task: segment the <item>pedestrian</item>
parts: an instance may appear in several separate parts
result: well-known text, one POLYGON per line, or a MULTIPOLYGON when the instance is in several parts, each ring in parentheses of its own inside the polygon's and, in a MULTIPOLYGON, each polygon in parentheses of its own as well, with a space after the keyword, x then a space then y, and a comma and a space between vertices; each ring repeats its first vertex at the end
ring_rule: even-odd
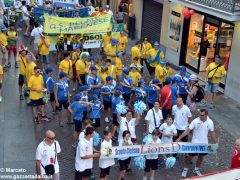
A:
MULTIPOLYGON (((143 65, 144 61, 148 69, 149 64, 146 59, 147 57, 146 52, 148 52, 151 48, 152 50, 152 46, 147 37, 144 37, 142 41, 140 46, 141 58, 141 66, 143 67, 143 65)), ((142 72, 143 74, 143 68, 142 67, 141 74, 142 72)))
POLYGON ((124 31, 120 31, 120 34, 117 40, 118 40, 118 43, 117 48, 118 46, 118 51, 121 51, 123 54, 124 56, 126 52, 127 42, 128 44, 128 39, 126 35, 125 36, 124 31))
POLYGON ((30 43, 31 45, 33 41, 34 47, 34 55, 38 58, 39 53, 38 44, 39 40, 41 39, 41 35, 43 32, 43 28, 39 22, 35 22, 34 24, 34 28, 31 33, 31 38, 30 43))
POLYGON ((171 87, 170 85, 172 97, 172 106, 176 105, 176 101, 178 96, 178 90, 177 83, 177 79, 175 76, 172 78, 171 87))
POLYGON ((31 76, 35 74, 34 69, 37 65, 36 66, 35 60, 36 62, 36 59, 34 55, 31 51, 28 50, 26 56, 27 67, 26 70, 26 79, 27 83, 28 83, 31 76))
POLYGON ((114 66, 115 62, 116 61, 111 61, 111 59, 106 59, 105 61, 107 69, 108 69, 108 74, 107 72, 108 76, 114 77, 113 78, 115 81, 116 79, 116 77, 117 69, 115 65, 114 66))
POLYGON ((106 79, 108 76, 108 68, 106 67, 102 67, 101 80, 102 84, 104 85, 106 83, 106 79))
POLYGON ((57 52, 57 62, 60 62, 62 59, 64 48, 64 36, 65 35, 61 34, 58 36, 58 40, 56 44, 55 43, 55 47, 57 52))
POLYGON ((67 124, 72 124, 71 119, 71 115, 69 111, 68 110, 69 103, 70 101, 69 86, 67 82, 67 75, 66 73, 61 71, 59 74, 59 78, 57 82, 55 83, 54 90, 54 94, 56 103, 57 115, 58 122, 60 127, 63 127, 62 107, 64 107, 65 110, 66 108, 67 116, 67 124))
POLYGON ((6 64, 7 54, 7 46, 8 44, 7 37, 6 33, 8 29, 4 27, 2 29, 1 27, 0 40, 0 45, 2 56, 2 64, 3 68, 7 68, 9 66, 6 64))
POLYGON ((131 140, 132 144, 136 144, 137 142, 137 137, 135 132, 136 128, 136 126, 140 123, 141 119, 140 113, 139 115, 138 113, 134 119, 133 115, 133 111, 130 109, 128 109, 126 115, 126 117, 122 117, 121 114, 118 114, 119 131, 118 134, 118 141, 122 140, 123 136, 122 138, 122 133, 126 130, 128 130, 130 132, 131 136, 131 140))
POLYGON ((139 68, 135 65, 131 65, 133 66, 130 66, 130 70, 131 69, 129 73, 130 78, 131 77, 134 88, 135 87, 138 85, 138 81, 142 78, 141 74, 137 71, 138 69, 139 68))
POLYGON ((240 139, 237 139, 235 142, 235 149, 233 157, 232 156, 231 167, 229 168, 239 168, 240 166, 240 139))
MULTIPOLYGON (((128 170, 131 159, 130 157, 123 157, 125 158, 120 158, 118 159, 120 167, 120 173, 118 179, 118 180, 122 180, 125 179, 125 175, 127 170, 128 170)), ((127 146, 132 145, 131 139, 131 135, 129 131, 127 130, 125 130, 122 134, 122 138, 119 142, 119 146, 127 146)))
MULTIPOLYGON (((158 154, 152 154, 150 155, 146 155, 145 167, 144 171, 143 180, 147 180, 147 173, 150 172, 150 180, 154 180, 155 171, 158 169, 158 154)), ((159 137, 160 135, 160 131, 157 129, 156 129, 150 134, 152 135, 150 139, 149 137, 147 141, 146 140, 146 145, 150 144, 153 145, 158 145, 162 143, 159 137)))
POLYGON ((122 63, 123 53, 121 51, 117 51, 117 52, 116 56, 117 55, 115 59, 116 74, 116 79, 118 83, 121 81, 122 73, 122 69, 123 71, 124 65, 122 63))
POLYGON ((88 72, 88 65, 89 67, 88 63, 89 57, 90 56, 88 52, 82 52, 80 56, 80 58, 76 63, 76 68, 78 79, 79 86, 80 85, 86 85, 86 75, 88 72))
POLYGON ((161 90, 160 107, 162 111, 164 121, 165 120, 166 120, 168 114, 171 114, 172 104, 172 95, 170 85, 171 87, 171 81, 172 81, 171 77, 167 77, 165 83, 164 87, 161 90))
POLYGON ((162 123, 163 118, 161 108, 160 110, 160 105, 158 101, 155 101, 154 103, 154 107, 148 111, 146 116, 145 119, 147 125, 146 128, 146 134, 151 134, 155 129, 159 130, 160 126, 163 122, 162 123))
POLYGON ((93 167, 93 158, 95 158, 100 157, 100 153, 96 151, 94 153, 93 143, 92 138, 94 134, 94 131, 92 127, 87 127, 85 133, 85 137, 82 139, 80 141, 77 147, 76 153, 75 166, 75 171, 76 169, 75 176, 75 180, 88 180, 90 175, 91 175, 91 171, 93 167))
POLYGON ((159 81, 157 78, 155 78, 153 79, 149 82, 149 87, 148 85, 145 89, 147 94, 147 98, 148 108, 151 109, 154 107, 155 100, 156 102, 158 98, 158 92, 160 89, 159 85, 158 87, 159 81))
POLYGON ((36 124, 39 124, 38 113, 37 109, 40 105, 41 111, 41 120, 44 121, 48 121, 48 118, 45 113, 45 108, 43 100, 43 97, 44 83, 42 75, 40 73, 40 68, 36 66, 35 68, 34 66, 34 75, 31 76, 28 83, 28 87, 30 91, 30 103, 32 107, 33 111, 34 120, 36 124))
POLYGON ((90 114, 89 112, 90 119, 92 122, 92 124, 96 131, 98 131, 98 130, 101 125, 100 121, 101 117, 101 111, 104 107, 97 94, 94 94, 92 97, 92 101, 90 103, 90 114))
POLYGON ((113 38, 111 38, 111 43, 106 46, 104 50, 105 54, 107 57, 107 59, 109 59, 113 62, 115 63, 115 61, 117 50, 117 46, 118 42, 117 39, 113 38))
POLYGON ((50 64, 49 59, 49 54, 50 40, 48 38, 47 39, 43 33, 42 32, 41 37, 38 42, 38 47, 41 61, 42 63, 43 69, 44 71, 46 67, 45 64, 48 66, 49 62, 50 64))
MULTIPOLYGON (((192 134, 192 139, 191 143, 197 143, 204 144, 208 144, 208 135, 210 131, 211 140, 212 139, 214 143, 218 143, 217 142, 216 134, 215 134, 213 121, 208 117, 208 113, 207 109, 200 109, 200 116, 193 120, 187 129, 180 135, 176 141, 177 142, 178 142, 192 131, 193 135, 192 134)), ((207 154, 205 153, 200 154, 192 153, 188 156, 186 157, 185 162, 185 166, 184 168, 181 176, 184 178, 186 178, 188 171, 189 166, 192 161, 192 159, 194 156, 198 156, 195 168, 192 172, 198 176, 200 176, 202 175, 200 171, 201 166, 203 162, 204 158, 207 154)))
POLYGON ((161 141, 163 142, 161 143, 172 143, 173 141, 173 137, 176 137, 177 135, 177 130, 174 124, 173 123, 173 118, 170 114, 168 115, 167 116, 166 122, 161 125, 159 129, 162 135, 161 141))
MULTIPOLYGON (((183 103, 183 99, 180 95, 177 97, 176 106, 175 104, 172 108, 172 113, 174 120, 174 124, 177 130, 177 132, 178 136, 174 137, 174 141, 186 130, 191 122, 192 118, 192 115, 190 109, 183 103)), ((180 140, 182 140, 184 142, 188 142, 188 137, 186 136, 180 140)))
POLYGON ((71 61, 72 59, 72 71, 73 77, 72 75, 73 79, 72 77, 73 81, 73 91, 75 91, 77 86, 76 85, 77 80, 78 78, 76 69, 76 65, 77 61, 79 61, 82 50, 82 48, 81 44, 76 44, 76 49, 72 54, 71 61))
POLYGON ((130 106, 130 102, 132 91, 133 83, 132 79, 129 75, 129 70, 130 69, 127 68, 123 69, 123 81, 119 83, 122 85, 123 89, 122 88, 123 92, 123 97, 126 104, 128 104, 128 106, 130 106))
POLYGON ((58 155, 60 154, 61 150, 59 143, 57 140, 55 140, 56 137, 54 132, 50 130, 47 130, 45 134, 45 138, 38 146, 36 152, 36 173, 38 177, 37 179, 47 179, 60 180, 59 170, 58 155))
MULTIPOLYGON (((101 158, 100 156, 99 160, 100 174, 100 180, 107 180, 107 177, 110 173, 110 169, 115 163, 115 162, 114 158, 101 158)), ((112 139, 112 135, 110 131, 111 130, 105 130, 103 131, 104 139, 101 144, 101 155, 107 155, 109 154, 105 152, 112 148, 112 142, 111 137, 112 139)))
POLYGON ((64 72, 68 77, 69 78, 73 77, 72 76, 72 63, 71 59, 70 54, 69 52, 65 52, 64 55, 64 59, 60 62, 59 67, 59 72, 64 72))
POLYGON ((78 139, 80 143, 80 140, 84 138, 86 130, 86 128, 91 127, 92 127, 92 121, 89 119, 82 122, 82 124, 83 128, 82 126, 82 130, 79 135, 79 139, 78 139))
MULTIPOLYGON (((81 101, 87 103, 89 102, 89 98, 88 93, 89 87, 86 85, 82 85, 84 86, 80 86, 79 91, 80 89, 81 101)), ((88 107, 85 107, 83 113, 83 120, 84 122, 87 118, 88 114, 88 107)))
POLYGON ((28 9, 26 5, 27 5, 25 0, 23 1, 22 2, 22 7, 21 5, 22 14, 22 18, 26 26, 26 30, 25 31, 24 36, 28 36, 29 31, 30 27, 30 15, 28 9))
POLYGON ((172 67, 171 69, 171 64, 168 62, 166 62, 166 76, 164 77, 167 77, 172 76, 173 72, 172 67))
POLYGON ((0 67, 0 102, 2 102, 2 91, 3 77, 3 68, 1 64, 0 67))
POLYGON ((130 53, 131 51, 131 64, 134 63, 134 59, 137 58, 138 60, 138 62, 136 63, 140 64, 140 56, 141 58, 140 46, 141 42, 140 41, 136 41, 135 45, 131 48, 130 53))
POLYGON ((102 48, 101 51, 103 53, 104 53, 106 48, 111 42, 112 36, 112 32, 110 31, 108 31, 107 34, 103 35, 100 47, 102 48))
POLYGON ((140 74, 143 67, 141 65, 138 57, 136 57, 133 59, 133 63, 129 66, 131 67, 136 66, 137 68, 137 70, 140 74))
POLYGON ((164 57, 161 61, 160 59, 159 65, 158 63, 155 69, 155 78, 157 78, 160 82, 160 87, 163 87, 165 84, 164 85, 165 81, 167 72, 166 69, 165 65, 166 67, 166 62, 167 62, 165 58, 164 57))
POLYGON ((145 86, 145 81, 142 79, 138 81, 138 87, 135 88, 135 92, 134 93, 136 97, 136 101, 141 101, 145 103, 146 103, 146 98, 147 94, 145 86))
POLYGON ((97 75, 97 73, 98 69, 94 66, 93 66, 89 69, 91 70, 90 74, 86 77, 87 84, 89 88, 90 91, 88 91, 92 94, 95 94, 99 96, 101 91, 101 79, 99 75, 97 75))

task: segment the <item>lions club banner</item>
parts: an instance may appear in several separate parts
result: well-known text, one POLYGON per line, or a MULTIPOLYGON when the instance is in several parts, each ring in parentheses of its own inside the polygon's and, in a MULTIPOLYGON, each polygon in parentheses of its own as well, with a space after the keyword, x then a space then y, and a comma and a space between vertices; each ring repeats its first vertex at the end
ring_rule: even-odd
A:
POLYGON ((164 154, 185 153, 207 153, 211 154, 213 153, 217 153, 218 145, 216 144, 204 144, 188 143, 184 143, 181 142, 177 143, 170 143, 155 145, 152 144, 148 145, 140 145, 120 146, 116 146, 109 149, 106 149, 102 150, 101 154, 103 157, 110 158, 118 158, 129 157, 154 154, 164 154))
POLYGON ((102 33, 107 32, 112 30, 111 17, 111 15, 93 17, 81 18, 64 18, 46 15, 45 13, 44 18, 45 19, 44 26, 44 32, 50 34, 61 34, 59 33, 68 34, 75 34, 94 33, 102 33))

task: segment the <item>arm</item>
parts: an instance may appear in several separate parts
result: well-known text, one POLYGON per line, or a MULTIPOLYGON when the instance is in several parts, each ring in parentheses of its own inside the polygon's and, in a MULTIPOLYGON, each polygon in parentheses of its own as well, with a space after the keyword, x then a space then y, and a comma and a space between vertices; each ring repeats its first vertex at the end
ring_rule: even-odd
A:
POLYGON ((210 134, 211 138, 214 143, 218 143, 218 142, 215 131, 211 131, 210 134))
POLYGON ((140 114, 137 114, 136 119, 136 125, 137 125, 141 122, 141 118, 140 114))
POLYGON ((176 141, 177 142, 178 142, 183 138, 189 134, 191 130, 188 128, 188 129, 184 131, 181 135, 176 141))
POLYGON ((71 114, 73 113, 73 112, 71 108, 71 106, 69 106, 68 109, 71 114))
POLYGON ((196 86, 194 86, 191 91, 188 91, 187 88, 185 88, 187 93, 189 93, 187 94, 191 96, 189 97, 192 97, 196 94, 197 90, 198 90, 196 86))
POLYGON ((116 115, 118 116, 117 120, 119 124, 121 122, 122 118, 120 114, 116 115))
POLYGON ((40 160, 36 160, 36 169, 37 179, 40 180, 41 180, 40 174, 41 176, 40 169, 40 160))
POLYGON ((58 87, 55 83, 54 90, 54 94, 55 98, 56 106, 59 106, 59 104, 57 96, 58 91, 58 87))

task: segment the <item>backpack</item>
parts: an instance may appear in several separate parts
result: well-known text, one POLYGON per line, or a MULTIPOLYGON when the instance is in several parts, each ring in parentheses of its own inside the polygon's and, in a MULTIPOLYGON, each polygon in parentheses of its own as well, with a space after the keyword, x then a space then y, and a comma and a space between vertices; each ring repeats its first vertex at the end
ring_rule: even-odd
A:
POLYGON ((201 86, 197 84, 198 85, 193 85, 197 87, 197 91, 195 95, 195 96, 192 97, 192 100, 196 102, 201 102, 202 100, 203 98, 204 100, 205 93, 203 87, 201 87, 201 86))

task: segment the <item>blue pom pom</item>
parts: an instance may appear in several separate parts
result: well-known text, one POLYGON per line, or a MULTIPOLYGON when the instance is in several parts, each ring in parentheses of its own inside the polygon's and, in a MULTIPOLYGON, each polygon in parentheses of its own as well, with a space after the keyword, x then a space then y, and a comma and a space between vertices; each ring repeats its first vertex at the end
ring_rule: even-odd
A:
POLYGON ((137 156, 139 157, 134 157, 134 164, 137 168, 142 169, 146 168, 145 167, 145 161, 146 161, 144 156, 137 156))
POLYGON ((120 103, 116 105, 116 110, 118 114, 126 114, 127 112, 128 107, 123 103, 125 102, 120 102, 120 103))
POLYGON ((142 101, 137 101, 134 105, 134 111, 139 114, 142 114, 145 110, 146 112, 147 108, 146 104, 142 101))
POLYGON ((147 140, 153 136, 150 134, 146 134, 148 135, 144 136, 143 140, 143 144, 146 144, 147 140))
POLYGON ((93 137, 93 146, 98 146, 100 143, 101 138, 100 137, 99 133, 95 132, 94 136, 93 137))
POLYGON ((165 159, 165 165, 167 169, 168 169, 172 168, 175 164, 176 162, 176 158, 174 157, 169 157, 165 159))

